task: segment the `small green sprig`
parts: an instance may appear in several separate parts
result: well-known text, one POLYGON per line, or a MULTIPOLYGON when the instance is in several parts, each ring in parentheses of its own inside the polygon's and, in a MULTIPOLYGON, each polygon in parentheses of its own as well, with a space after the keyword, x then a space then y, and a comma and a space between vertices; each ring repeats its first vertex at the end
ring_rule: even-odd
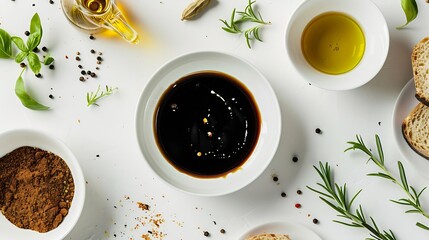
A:
POLYGON ((374 219, 370 217, 371 222, 368 222, 361 205, 353 212, 352 205, 357 196, 363 191, 359 190, 349 201, 346 184, 340 186, 334 182, 329 164, 325 163, 319 162, 319 168, 313 166, 321 178, 324 183, 316 183, 324 190, 317 190, 311 187, 307 186, 307 188, 321 195, 318 197, 328 205, 339 213, 338 217, 349 220, 349 222, 334 220, 334 222, 348 226, 367 229, 371 237, 367 240, 397 240, 394 234, 391 230, 387 231, 379 229, 374 219))
POLYGON ((251 39, 255 39, 261 42, 263 42, 259 34, 260 29, 265 25, 270 24, 270 22, 265 22, 259 12, 256 14, 252 6, 256 1, 249 0, 247 5, 244 11, 238 11, 234 8, 231 15, 229 22, 223 19, 219 19, 225 26, 221 28, 227 32, 235 34, 244 34, 246 41, 248 47, 251 48, 251 39), (242 30, 240 27, 240 23, 250 22, 258 24, 258 25, 252 27, 247 29, 242 30), (235 16, 238 15, 238 18, 235 16))
MULTIPOLYGON (((37 75, 40 73, 42 63, 45 65, 49 65, 54 62, 54 58, 48 55, 43 62, 41 62, 38 55, 32 51, 37 48, 40 44, 43 32, 39 15, 37 13, 33 15, 30 24, 30 34, 26 42, 21 38, 16 36, 12 36, 6 31, 0 28, 0 58, 9 59, 14 58, 17 63, 20 63, 27 59, 28 64, 33 73, 37 75), (20 51, 14 56, 12 42, 20 51)), ((15 85, 15 93, 23 105, 28 108, 34 110, 47 110, 49 108, 39 103, 31 97, 29 95, 26 91, 24 86, 24 82, 22 75, 26 68, 24 68, 18 78, 15 85)))
MULTIPOLYGON (((361 136, 360 135, 356 135, 357 142, 352 141, 346 142, 351 145, 351 146, 344 151, 355 150, 359 150, 365 153, 369 157, 368 161, 371 161, 377 165, 382 171, 368 174, 368 176, 374 176, 383 178, 391 181, 401 188, 405 194, 406 194, 407 198, 402 198, 398 200, 390 200, 397 204, 404 205, 410 208, 406 213, 417 213, 422 215, 427 219, 429 219, 429 215, 423 208, 420 201, 421 194, 426 190, 426 187, 419 191, 412 186, 408 183, 404 167, 400 161, 398 161, 398 169, 400 177, 400 180, 396 179, 390 171, 386 168, 385 163, 384 155, 382 146, 381 141, 378 135, 375 135, 375 139, 376 143, 378 156, 372 153, 372 152, 365 144, 361 136)), ((426 230, 429 230, 428 226, 417 221, 416 226, 426 230)))
POLYGON ((98 85, 98 87, 96 91, 94 92, 89 92, 86 94, 87 104, 88 107, 92 105, 100 106, 96 103, 99 99, 109 95, 113 94, 115 90, 119 90, 118 89, 117 87, 113 88, 108 86, 107 84, 105 87, 105 91, 102 91, 100 85, 98 85))

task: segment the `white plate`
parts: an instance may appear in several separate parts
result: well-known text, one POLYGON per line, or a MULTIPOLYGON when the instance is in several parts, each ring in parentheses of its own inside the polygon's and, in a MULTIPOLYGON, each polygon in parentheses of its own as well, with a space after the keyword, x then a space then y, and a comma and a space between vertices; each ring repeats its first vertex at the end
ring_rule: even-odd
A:
POLYGON ((272 222, 256 226, 252 228, 243 234, 238 240, 245 240, 247 236, 266 233, 287 234, 293 240, 322 240, 318 235, 309 229, 300 224, 293 223, 287 222, 272 222))
POLYGON ((404 119, 414 108, 419 102, 415 97, 415 89, 413 79, 411 79, 404 87, 400 93, 396 101, 393 113, 393 128, 394 136, 398 146, 399 150, 404 158, 408 160, 415 168, 420 174, 426 177, 429 177, 429 160, 427 160, 415 152, 407 143, 403 136, 402 131, 402 123, 404 119))
POLYGON ((154 74, 145 88, 138 104, 136 115, 136 127, 138 142, 144 157, 148 164, 161 179, 177 189, 193 194, 203 196, 217 196, 227 194, 243 188, 257 178, 266 168, 275 154, 280 139, 281 129, 281 118, 279 105, 276 96, 269 83, 259 71, 245 60, 221 52, 196 52, 177 57, 164 65, 154 74), (261 124, 259 139, 251 155, 239 169, 223 177, 215 178, 196 178, 180 172, 169 163, 162 155, 156 143, 153 124, 156 106, 161 96, 168 87, 182 77, 198 71, 219 71, 227 74, 242 82, 253 95, 260 112, 261 124))

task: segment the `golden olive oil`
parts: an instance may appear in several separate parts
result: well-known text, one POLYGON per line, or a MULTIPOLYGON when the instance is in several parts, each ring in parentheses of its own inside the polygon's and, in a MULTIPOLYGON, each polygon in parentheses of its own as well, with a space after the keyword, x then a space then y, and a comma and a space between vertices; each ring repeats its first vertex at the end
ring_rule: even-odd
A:
POLYGON ((345 14, 337 12, 329 12, 317 16, 308 23, 303 32, 301 39, 301 46, 303 55, 309 64, 316 69, 324 73, 331 74, 340 74, 348 72, 357 66, 363 57, 365 50, 365 37, 361 28, 355 20, 345 14))

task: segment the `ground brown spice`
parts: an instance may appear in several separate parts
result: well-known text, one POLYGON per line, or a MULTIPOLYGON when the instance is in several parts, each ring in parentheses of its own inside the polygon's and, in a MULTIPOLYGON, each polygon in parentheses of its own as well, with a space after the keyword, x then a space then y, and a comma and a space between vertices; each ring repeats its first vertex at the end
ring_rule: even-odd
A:
POLYGON ((59 226, 63 219, 68 213, 74 194, 74 182, 69 168, 62 158, 54 154, 38 148, 25 146, 16 149, 4 156, 0 158, 0 209, 4 216, 11 222, 20 228, 29 229, 40 232, 47 232, 59 226))

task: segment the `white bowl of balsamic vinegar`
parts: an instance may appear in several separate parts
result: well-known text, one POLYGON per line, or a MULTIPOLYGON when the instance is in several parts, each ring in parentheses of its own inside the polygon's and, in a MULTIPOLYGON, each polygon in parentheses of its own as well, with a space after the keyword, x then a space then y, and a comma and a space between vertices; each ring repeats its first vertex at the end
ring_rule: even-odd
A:
POLYGON ((196 52, 181 56, 167 63, 154 74, 142 94, 138 105, 136 120, 137 138, 145 160, 158 176, 170 185, 184 192, 202 196, 215 196, 227 194, 241 189, 257 178, 266 168, 275 154, 279 142, 281 130, 281 117, 277 99, 269 83, 259 71, 247 62, 239 58, 219 52, 196 52))

